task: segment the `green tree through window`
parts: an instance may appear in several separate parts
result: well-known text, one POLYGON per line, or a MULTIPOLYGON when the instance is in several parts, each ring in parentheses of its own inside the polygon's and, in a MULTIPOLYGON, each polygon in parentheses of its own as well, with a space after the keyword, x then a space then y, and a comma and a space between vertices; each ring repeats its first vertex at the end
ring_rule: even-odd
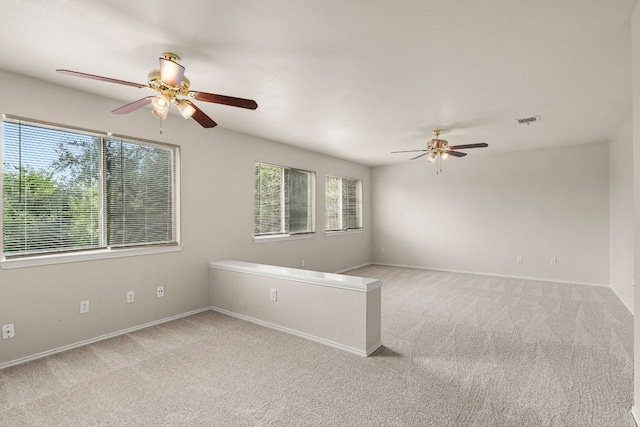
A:
POLYGON ((254 236, 304 234, 314 232, 313 215, 313 192, 314 176, 313 172, 256 162, 255 167, 254 218, 254 236))
POLYGON ((3 216, 2 221, 4 257, 135 245, 172 244, 177 242, 176 227, 177 201, 176 168, 179 147, 113 137, 9 118, 3 120, 3 216))
POLYGON ((325 175, 325 231, 344 231, 362 228, 361 207, 362 203, 362 180, 325 175))

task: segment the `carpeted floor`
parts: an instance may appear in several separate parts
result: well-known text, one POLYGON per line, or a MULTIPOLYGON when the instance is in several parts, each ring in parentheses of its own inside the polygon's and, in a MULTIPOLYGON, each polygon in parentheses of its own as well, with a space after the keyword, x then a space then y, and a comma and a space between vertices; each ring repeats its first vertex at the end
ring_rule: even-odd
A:
POLYGON ((500 426, 558 426, 633 427, 630 411, 633 391, 633 318, 609 288, 550 283, 369 265, 349 274, 382 279, 383 348, 367 359, 212 312, 206 312, 0 371, 0 426, 78 426, 101 425, 126 426, 500 426))

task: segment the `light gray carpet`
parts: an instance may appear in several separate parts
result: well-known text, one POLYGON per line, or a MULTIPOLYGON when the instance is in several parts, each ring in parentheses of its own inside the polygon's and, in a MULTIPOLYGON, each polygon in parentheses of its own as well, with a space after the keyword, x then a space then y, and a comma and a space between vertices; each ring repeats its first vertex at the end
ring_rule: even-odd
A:
POLYGON ((554 426, 633 427, 629 411, 632 403, 633 318, 610 289, 369 265, 350 274, 383 279, 383 348, 370 358, 360 357, 210 311, 0 371, 0 426, 44 425, 195 426, 554 426))

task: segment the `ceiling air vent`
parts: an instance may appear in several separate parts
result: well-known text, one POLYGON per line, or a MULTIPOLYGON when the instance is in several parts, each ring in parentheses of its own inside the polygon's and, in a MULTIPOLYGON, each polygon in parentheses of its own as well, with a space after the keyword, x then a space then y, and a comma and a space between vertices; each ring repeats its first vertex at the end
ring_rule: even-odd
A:
POLYGON ((522 125, 525 124, 527 125, 541 121, 540 120, 540 116, 530 116, 532 117, 528 117, 516 119, 517 123, 522 125))

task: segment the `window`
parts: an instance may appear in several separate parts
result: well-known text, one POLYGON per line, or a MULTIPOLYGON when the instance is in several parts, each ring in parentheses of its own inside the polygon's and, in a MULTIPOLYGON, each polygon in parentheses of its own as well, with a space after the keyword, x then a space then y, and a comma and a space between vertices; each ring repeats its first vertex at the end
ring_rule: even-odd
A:
POLYGON ((343 231, 363 228, 362 227, 361 206, 362 180, 325 175, 325 231, 343 231))
POLYGON ((262 236, 291 235, 309 233, 314 233, 313 198, 315 172, 255 162, 254 222, 254 233, 255 237, 262 236))
POLYGON ((178 241, 178 193, 177 178, 179 151, 177 146, 123 138, 98 133, 27 121, 6 116, 3 121, 2 157, 3 197, 3 216, 2 220, 3 254, 5 258, 76 251, 158 245, 175 245, 178 241))

